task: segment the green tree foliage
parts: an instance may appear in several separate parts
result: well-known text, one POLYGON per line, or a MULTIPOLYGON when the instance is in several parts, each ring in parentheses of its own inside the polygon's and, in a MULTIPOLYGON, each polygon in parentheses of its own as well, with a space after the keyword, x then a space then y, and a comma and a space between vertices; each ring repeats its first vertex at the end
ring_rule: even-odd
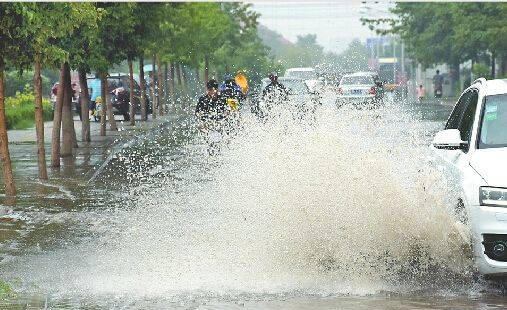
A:
POLYGON ((19 64, 24 64, 25 67, 31 63, 31 56, 26 54, 30 49, 30 34, 27 30, 29 25, 28 23, 29 17, 32 13, 26 8, 25 4, 21 3, 10 3, 4 2, 0 4, 0 31, 0 63, 12 67, 19 64))
POLYGON ((397 17, 393 19, 363 19, 363 23, 367 24, 381 34, 392 33, 399 34, 406 44, 408 54, 416 60, 426 66, 441 63, 445 63, 455 66, 464 61, 471 59, 475 60, 484 53, 503 54, 507 44, 507 27, 505 23, 507 16, 507 4, 503 3, 398 3, 392 11, 397 17))
MULTIPOLYGON (((222 12, 218 3, 188 3, 176 12, 179 17, 179 20, 186 19, 187 22, 181 21, 180 35, 187 36, 192 42, 184 48, 178 53, 180 58, 193 57, 197 59, 202 59, 205 54, 211 54, 225 44, 229 44, 227 36, 227 30, 233 27, 227 15, 222 12), (190 55, 193 51, 194 55, 190 55)), ((174 37, 180 42, 185 37, 179 36, 174 37)))
POLYGON ((53 65, 68 57, 68 53, 66 49, 62 47, 60 43, 62 39, 71 36, 74 30, 90 22, 91 13, 91 4, 87 3, 65 3, 13 3, 9 4, 11 11, 15 11, 19 14, 21 22, 15 28, 18 35, 9 46, 9 48, 16 51, 15 56, 10 58, 10 65, 20 69, 24 69, 31 66, 35 54, 40 54, 42 62, 46 64, 53 65))
POLYGON ((100 53, 98 53, 99 40, 98 33, 99 29, 98 25, 102 18, 105 14, 105 10, 99 8, 89 3, 80 3, 82 12, 85 12, 86 17, 83 23, 78 27, 74 28, 72 34, 61 39, 60 42, 60 46, 69 54, 69 62, 74 69, 89 72, 91 71, 91 67, 95 60, 100 57, 100 53))
POLYGON ((130 38, 134 32, 134 18, 133 11, 136 3, 126 2, 122 3, 102 2, 96 5, 102 15, 98 27, 96 35, 97 37, 95 43, 91 48, 94 49, 92 58, 88 59, 91 68, 98 72, 107 72, 114 64, 118 64, 127 58, 127 52, 131 52, 130 45, 130 38))
POLYGON ((252 82, 258 82, 263 78, 267 76, 268 72, 275 70, 280 67, 269 55, 269 50, 258 36, 258 21, 259 15, 251 9, 251 4, 233 3, 222 3, 220 6, 221 19, 226 27, 223 27, 222 34, 224 42, 213 53, 212 61, 219 78, 226 73, 230 73, 234 74, 238 71, 243 71, 252 82))

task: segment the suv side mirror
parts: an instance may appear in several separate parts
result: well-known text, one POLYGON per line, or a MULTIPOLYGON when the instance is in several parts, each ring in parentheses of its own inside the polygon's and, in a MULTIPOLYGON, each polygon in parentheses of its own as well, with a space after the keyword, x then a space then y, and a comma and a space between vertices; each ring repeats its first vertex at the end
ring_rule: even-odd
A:
POLYGON ((436 134, 434 138, 432 143, 435 148, 440 149, 446 149, 450 150, 463 149, 468 147, 468 142, 461 140, 461 135, 459 129, 445 129, 447 130, 440 131, 436 134))

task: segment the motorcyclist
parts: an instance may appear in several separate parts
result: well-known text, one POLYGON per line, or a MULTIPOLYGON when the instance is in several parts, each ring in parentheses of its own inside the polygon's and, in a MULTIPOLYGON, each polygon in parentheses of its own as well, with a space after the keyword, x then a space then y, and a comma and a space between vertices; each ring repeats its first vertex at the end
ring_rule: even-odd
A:
POLYGON ((442 88, 444 79, 443 75, 441 75, 439 70, 436 70, 436 74, 433 78, 434 90, 434 94, 435 98, 441 98, 442 96, 442 88))
POLYGON ((110 89, 110 93, 113 106, 117 108, 123 116, 125 122, 130 120, 130 115, 129 111, 130 101, 129 94, 127 90, 120 81, 117 84, 115 81, 111 81, 108 85, 110 89))
POLYGON ((207 82, 206 87, 206 93, 200 97, 199 97, 195 112, 196 116, 202 121, 216 120, 220 120, 225 117, 227 112, 227 108, 224 100, 220 94, 218 90, 219 86, 216 80, 212 79, 207 82))
POLYGON ((242 89, 236 82, 234 78, 231 74, 225 74, 224 77, 224 82, 220 85, 219 89, 221 96, 227 99, 235 99, 239 102, 238 103, 245 99, 245 95, 243 93, 242 89))
POLYGON ((264 100, 265 101, 271 103, 275 102, 276 101, 284 101, 288 99, 289 92, 288 91, 283 84, 279 83, 277 73, 273 72, 269 74, 270 84, 269 84, 264 88, 262 96, 264 100))

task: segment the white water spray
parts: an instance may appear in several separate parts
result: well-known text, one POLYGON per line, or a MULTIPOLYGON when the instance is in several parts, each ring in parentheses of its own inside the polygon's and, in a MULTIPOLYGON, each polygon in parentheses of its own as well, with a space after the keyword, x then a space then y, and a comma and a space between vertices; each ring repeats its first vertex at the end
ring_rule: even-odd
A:
POLYGON ((116 213, 104 238, 75 248, 30 258, 33 272, 26 276, 51 290, 68 294, 104 294, 157 297, 206 296, 228 296, 242 294, 371 294, 386 290, 403 292, 464 281, 474 268, 464 252, 468 241, 448 211, 444 188, 439 187, 439 176, 426 163, 427 149, 422 139, 427 129, 414 122, 398 108, 388 107, 377 110, 340 110, 324 107, 317 111, 316 120, 304 121, 295 120, 290 113, 280 113, 277 118, 260 125, 251 115, 244 118, 244 130, 225 147, 219 156, 209 157, 204 148, 187 145, 185 152, 194 158, 194 164, 184 168, 178 178, 151 179, 149 188, 135 198, 132 208, 116 213), (55 278, 55 267, 60 271, 55 278))

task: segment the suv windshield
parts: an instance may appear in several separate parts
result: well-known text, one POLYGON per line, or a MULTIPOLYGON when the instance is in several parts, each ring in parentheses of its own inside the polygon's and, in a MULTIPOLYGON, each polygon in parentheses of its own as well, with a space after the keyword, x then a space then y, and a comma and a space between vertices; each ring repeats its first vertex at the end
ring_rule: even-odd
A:
POLYGON ((478 148, 507 147, 507 94, 496 95, 486 96, 485 101, 482 119, 481 121, 480 136, 478 148))
POLYGON ((343 85, 371 85, 373 84, 373 80, 372 76, 368 76, 365 75, 361 76, 347 76, 343 77, 340 84, 343 85))

